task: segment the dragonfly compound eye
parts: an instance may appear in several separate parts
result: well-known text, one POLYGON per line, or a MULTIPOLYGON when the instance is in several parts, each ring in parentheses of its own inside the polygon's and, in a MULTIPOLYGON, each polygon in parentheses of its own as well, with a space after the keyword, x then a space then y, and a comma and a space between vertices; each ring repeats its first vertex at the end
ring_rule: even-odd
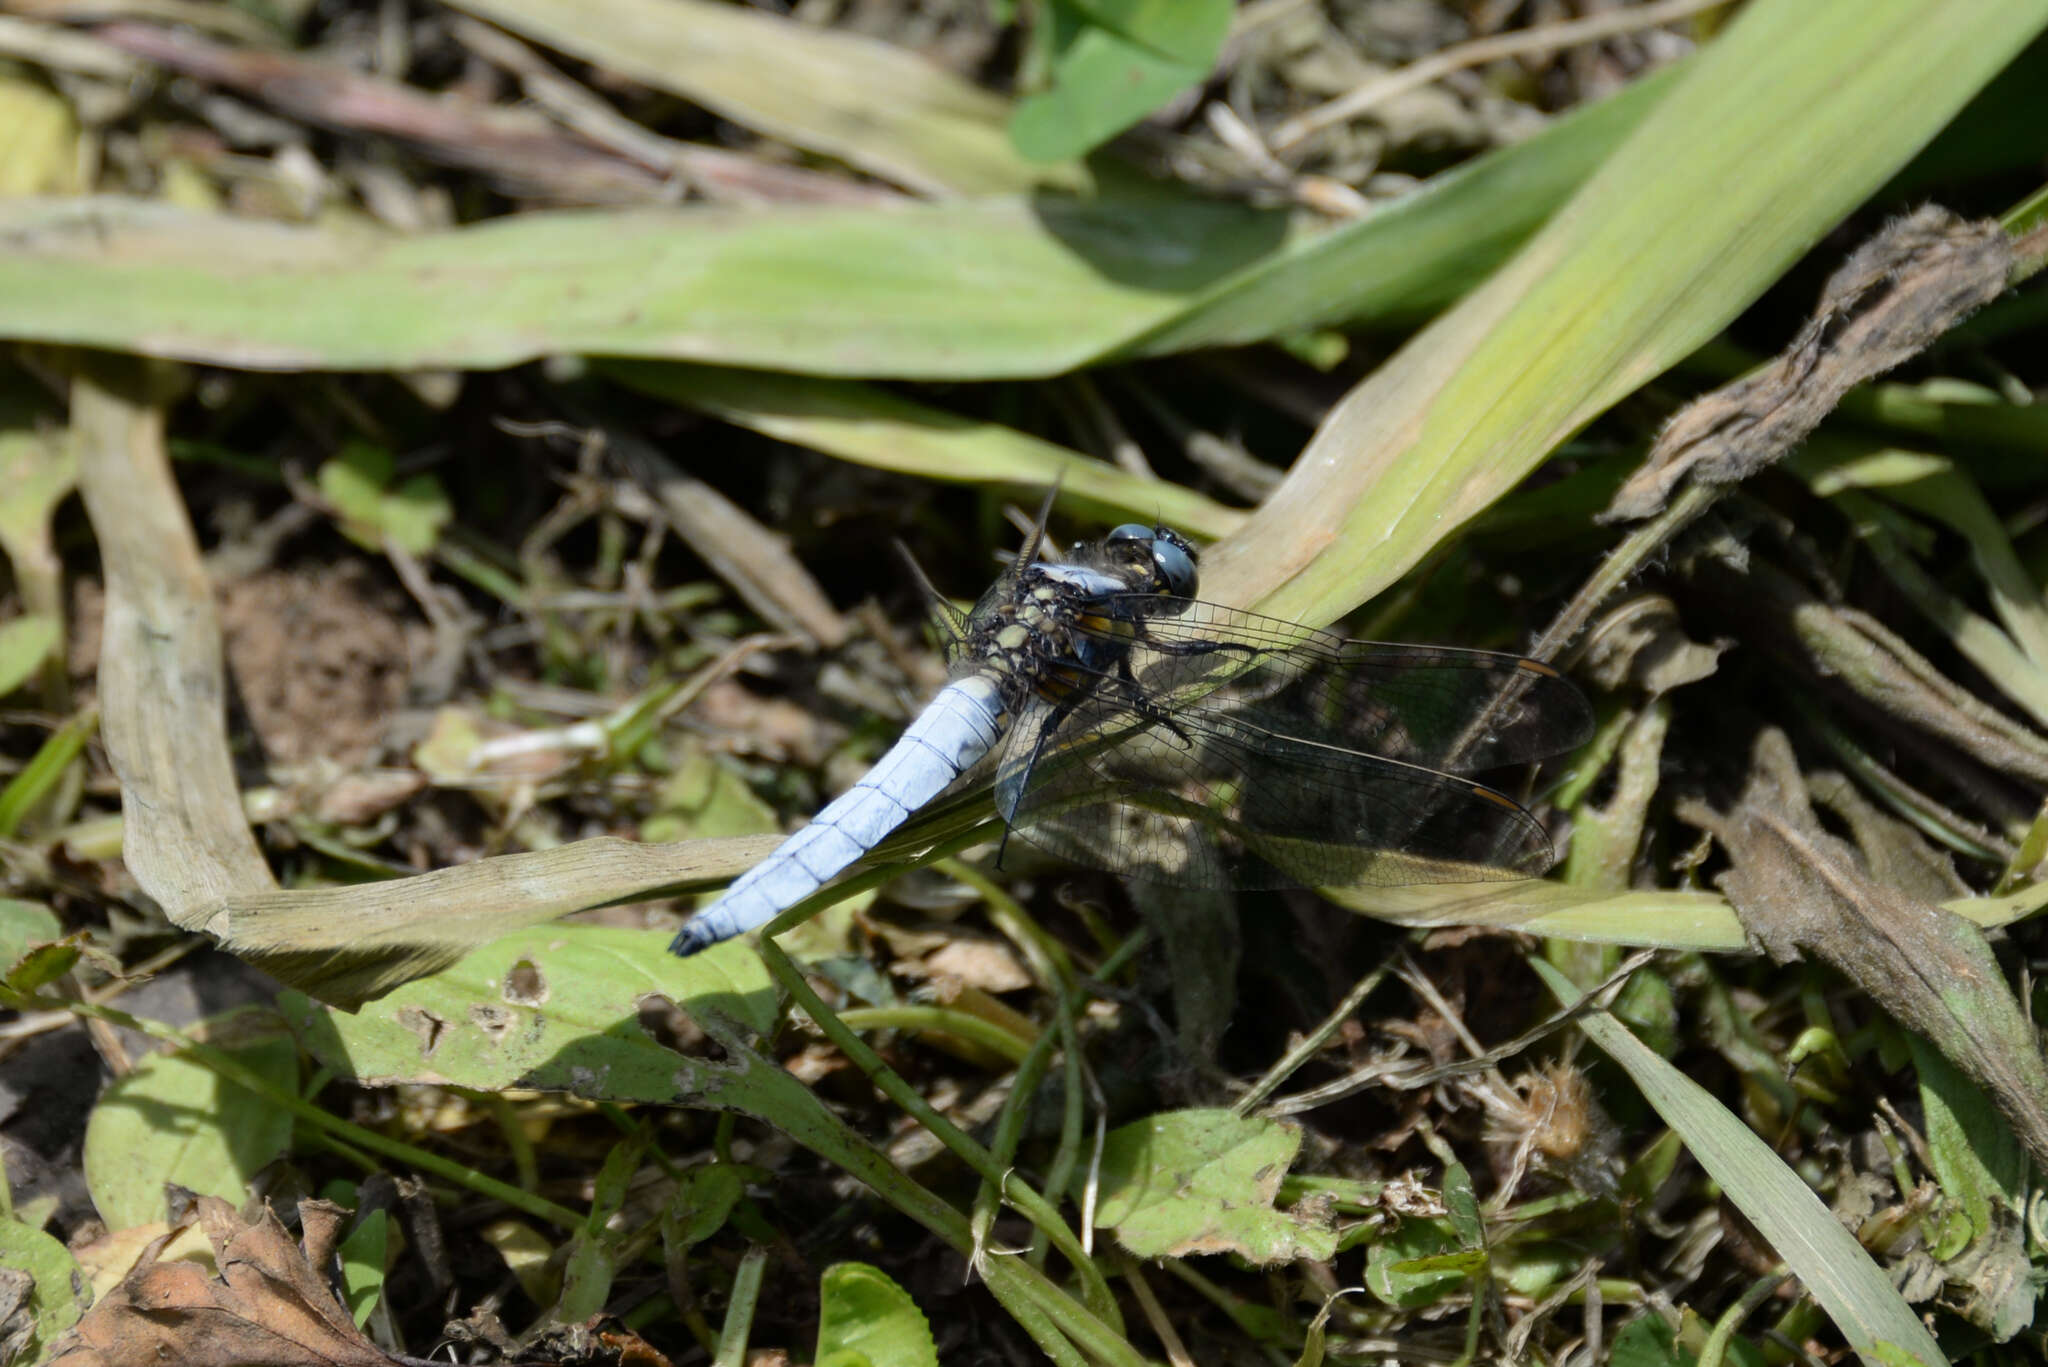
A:
POLYGON ((1120 524, 1110 531, 1105 539, 1107 543, 1149 542, 1154 539, 1154 529, 1138 523, 1120 524))
POLYGON ((1197 573, 1193 558, 1185 542, 1173 534, 1156 535, 1152 535, 1151 554, 1155 569, 1169 592, 1176 597, 1191 597, 1196 589, 1197 573))

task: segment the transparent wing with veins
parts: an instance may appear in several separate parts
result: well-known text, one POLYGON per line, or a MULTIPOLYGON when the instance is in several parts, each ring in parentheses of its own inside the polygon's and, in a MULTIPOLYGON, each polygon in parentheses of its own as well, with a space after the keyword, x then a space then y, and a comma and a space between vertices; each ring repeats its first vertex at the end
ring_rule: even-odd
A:
MULTIPOLYGON (((1520 804, 1464 775, 1533 760, 1577 745, 1591 727, 1584 698, 1547 666, 1511 655, 1357 641, 1205 602, 1110 595, 1102 601, 1099 664, 1077 689, 1036 697, 1014 722, 998 765, 995 803, 1017 834, 1063 859, 1152 881, 1184 886, 1252 888, 1468 882, 1536 876, 1554 862, 1549 834, 1520 804)), ((1046 662, 1073 678, 1075 661, 1046 662)))

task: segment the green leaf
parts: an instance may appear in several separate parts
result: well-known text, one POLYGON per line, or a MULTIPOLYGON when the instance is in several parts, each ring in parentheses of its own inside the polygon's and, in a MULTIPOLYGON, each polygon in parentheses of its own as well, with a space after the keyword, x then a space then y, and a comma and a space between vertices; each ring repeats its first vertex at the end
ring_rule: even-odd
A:
POLYGON ((1410 1219, 1372 1244, 1367 1253, 1365 1284, 1375 1297, 1396 1308, 1411 1309, 1432 1305, 1469 1284, 1486 1267, 1486 1254, 1461 1247, 1460 1239, 1448 1220, 1410 1219))
POLYGON ((1237 1116, 1224 1108, 1159 1113, 1111 1132, 1105 1144, 1100 1171, 1096 1224, 1114 1231, 1123 1247, 1141 1257, 1177 1257, 1200 1253, 1234 1253, 1262 1266, 1298 1257, 1327 1258, 1335 1251, 1335 1236, 1326 1216, 1312 1210, 1282 1211, 1273 1208, 1279 1187, 1301 1144, 1299 1129, 1275 1120, 1237 1116))
POLYGON ((820 1325, 814 1361, 818 1367, 937 1367, 938 1358, 928 1322, 909 1294, 878 1268, 859 1262, 843 1262, 827 1267, 820 1280, 820 1325))
POLYGON ((0 129, 6 129, 6 156, 0 156, 0 196, 77 194, 82 188, 79 120, 66 97, 37 80, 28 79, 11 69, 0 73, 0 129))
MULTIPOLYGON (((112 1082, 103 1092, 88 1121, 82 1164, 98 1214, 111 1230, 129 1229, 165 1219, 164 1185, 170 1181, 203 1195, 216 1195, 238 1207, 250 1197, 249 1180, 288 1149, 293 1118, 263 1098, 227 1082, 183 1053, 158 1053, 143 1057, 131 1073, 112 1082)), ((282 1033, 223 1048, 284 1092, 295 1089, 297 1053, 292 1040, 282 1033)))
POLYGON ((98 726, 99 719, 96 711, 89 709, 73 716, 44 740, 28 763, 0 791, 0 838, 14 837, 32 812, 37 811, 60 787, 98 726))
MULTIPOLYGON (((1870 1357, 1883 1346, 1900 1349, 1931 1364, 1947 1361, 1930 1332, 1867 1252, 1809 1188, 1760 1137, 1701 1086, 1644 1045, 1607 1012, 1597 1012, 1579 1018, 1579 1028, 1628 1074, 1650 1105, 1681 1136, 1696 1159, 1799 1279, 1855 1350, 1870 1357)), ((1582 993, 1560 971, 1538 958, 1528 961, 1563 1006, 1576 1005, 1582 993)))
POLYGON ((395 473, 395 458, 386 448, 361 441, 350 441, 334 456, 321 465, 316 476, 317 487, 344 522, 344 530, 371 548, 376 548, 380 505, 386 488, 395 473))
MULTIPOLYGON (((65 1245, 49 1234, 12 1219, 0 1218, 0 1269, 27 1274, 33 1282, 23 1307, 33 1327, 18 1349, 18 1361, 29 1364, 42 1362, 55 1341, 75 1324, 94 1300, 90 1283, 65 1245)), ((10 1332, 19 1321, 9 1319, 10 1332)))
POLYGON ((2021 1213, 2027 1209, 2032 1166, 2024 1147, 1985 1093, 1931 1044, 1916 1034, 1906 1033, 1919 1081, 1928 1154, 1942 1192, 1966 1215, 1970 1235, 1961 1249, 1929 1248, 1943 1262, 1955 1310, 2001 1343, 2010 1340, 2032 1321, 2045 1276, 2030 1264, 2021 1213))
POLYGON ((1229 32, 1234 10, 1231 0, 1055 0, 1086 21, 1169 58, 1205 69, 1214 63, 1229 32))
POLYGON ((1659 1314, 1652 1312, 1638 1317, 1622 1327, 1613 1340, 1609 1359, 1610 1367, 1692 1367, 1695 1360, 1692 1354, 1682 1352, 1677 1346, 1675 1330, 1659 1314))
POLYGON ((561 1295, 552 1314, 561 1323, 579 1323, 601 1312, 610 1295, 617 1270, 617 1251, 607 1239, 580 1232, 570 1240, 568 1254, 563 1266, 561 1295))
POLYGON ((62 934, 61 924, 53 911, 40 903, 10 898, 0 898, 0 974, 12 969, 33 946, 54 941, 62 934))
POLYGON ((1012 143, 1026 159, 1053 164, 1079 157, 1132 126, 1204 78, 1209 68, 1169 57, 1103 28, 1085 24, 1054 60, 1050 87, 1020 100, 1009 126, 1012 143))
POLYGON ((666 934, 573 924, 535 926, 493 941, 437 974, 407 984, 352 1014, 323 1007, 296 993, 285 993, 280 1006, 314 1057, 346 1076, 366 1081, 433 1080, 495 1092, 517 1086, 566 1091, 600 1099, 666 1101, 677 1096, 679 1056, 646 1033, 639 1023, 641 998, 662 995, 700 1016, 709 1013, 763 1034, 773 1025, 775 995, 765 969, 751 949, 738 941, 683 960, 666 952, 666 934))
POLYGON ((1048 87, 1020 101, 1010 121, 1011 142, 1028 160, 1060 163, 1083 155, 1166 104, 1207 77, 1229 32, 1232 14, 1231 0, 1053 0, 1044 12, 1053 53, 1048 87))
POLYGON ((18 574, 23 573, 24 561, 55 559, 49 545, 49 520, 57 505, 77 487, 77 463, 75 449, 61 430, 49 431, 26 428, 0 431, 0 472, 7 482, 0 489, 0 542, 18 574))
MULTIPOLYGON (((1481 925, 1579 942, 1615 944, 1713 952, 1740 952, 1749 946, 1748 937, 1728 901, 1717 893, 1683 889, 1631 891, 1616 893, 1541 879, 1490 884, 1324 889, 1321 895, 1340 906, 1397 924, 1419 928, 1481 925)), ((1940 905, 1981 927, 1996 928, 2033 915, 2048 903, 2048 884, 2041 883, 2003 896, 1958 898, 1940 905)))
POLYGON ((608 1227, 625 1202, 628 1186, 644 1154, 644 1146, 636 1137, 610 1148, 593 1185, 593 1199, 584 1225, 574 1233, 564 1265, 560 1297, 550 1313, 552 1319, 565 1324, 581 1323, 600 1313, 609 1299, 618 1270, 621 1237, 608 1227))
POLYGON ((366 1324, 383 1294, 386 1274, 389 1236, 388 1211, 378 1209, 372 1211, 353 1227, 339 1246, 345 1302, 358 1328, 366 1324))
POLYGON ((709 1238, 724 1226, 745 1193, 746 1170, 729 1163, 712 1163, 691 1168, 682 1174, 663 1212, 663 1238, 676 1254, 709 1238))
POLYGON ((0 624, 0 697, 10 694, 34 677, 61 639, 62 623, 54 617, 42 614, 27 614, 0 624))
POLYGON ((1327 1296, 1305 1332, 1302 1351, 1295 1360, 1294 1367, 1322 1367, 1325 1357, 1327 1323, 1340 1297, 1350 1294, 1358 1288, 1349 1288, 1334 1292, 1327 1296))
POLYGON ((440 534, 454 514, 450 501, 437 478, 423 473, 406 478, 380 502, 379 515, 381 528, 392 543, 416 556, 426 556, 434 549, 440 534))
POLYGON ((1449 1222, 1463 1249, 1484 1251, 1486 1245, 1484 1224, 1475 1189, 1469 1172, 1462 1163, 1452 1162, 1446 1168, 1443 1184, 1443 1197, 1449 1222))
POLYGON ((76 935, 57 942, 33 945, 11 963, 5 974, 4 985, 8 995, 18 998, 7 1003, 14 1009, 27 1009, 26 999, 48 984, 70 972, 83 955, 76 935))
POLYGON ((321 492, 342 519, 342 530, 364 547, 380 551, 387 543, 418 557, 430 553, 453 512, 447 494, 430 474, 411 475, 394 488, 395 461, 388 449, 354 440, 321 466, 315 479, 321 492))
POLYGON ((720 837, 780 832, 780 821, 774 809, 759 797, 740 774, 701 745, 686 738, 681 742, 675 773, 661 786, 655 814, 641 823, 641 839, 650 841, 720 837))
POLYGON ((1934 1174, 1946 1195, 1959 1202, 1979 1231, 1991 1230, 1995 1203, 2017 1212, 2026 1206, 2031 1166, 2025 1150, 1985 1093, 1940 1052, 1917 1035, 1908 1033, 1924 1114, 1924 1127, 1934 1174))

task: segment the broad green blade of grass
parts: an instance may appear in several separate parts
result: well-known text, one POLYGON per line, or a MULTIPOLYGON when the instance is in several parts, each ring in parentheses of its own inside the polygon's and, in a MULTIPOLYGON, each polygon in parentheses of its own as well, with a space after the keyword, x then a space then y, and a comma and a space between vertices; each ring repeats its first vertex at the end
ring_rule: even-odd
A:
POLYGON ((867 466, 946 482, 1047 487, 1060 481, 1062 504, 1112 523, 1133 515, 1157 519, 1204 540, 1224 536, 1246 516, 1176 483, 1135 475, 1001 424, 965 418, 851 381, 662 362, 612 361, 598 363, 601 373, 654 397, 703 409, 737 425, 867 466))
POLYGON ((1350 395, 1325 423, 1287 481, 1242 531, 1209 554, 1204 576, 1211 595, 1283 616, 1327 622, 1373 596, 1535 467, 1561 440, 1712 336, 1900 167, 2048 22, 2048 0, 1874 0, 1856 5, 1756 0, 1685 71, 1615 153, 1499 274, 1436 321, 1350 395))
MULTIPOLYGON (((1606 893, 1542 879, 1499 883, 1418 885, 1406 887, 1322 890, 1322 895, 1339 905, 1387 921, 1418 928, 1482 925, 1573 941, 1712 952, 1741 951, 1750 943, 1731 905, 1718 893, 1672 889, 1606 893)), ((2048 882, 2002 897, 1966 897, 1943 903, 1944 908, 1988 930, 2031 917, 2048 904, 2048 882)))
POLYGON ((1607 893, 1554 881, 1525 880, 1499 883, 1418 885, 1410 887, 1323 890, 1323 895, 1340 906, 1407 927, 1490 926, 1568 940, 1714 952, 1740 951, 1748 947, 1748 939, 1732 908, 1720 894, 1705 891, 1653 890, 1607 893))
POLYGON ((1529 142, 1491 154, 1364 218, 1317 235, 1291 232, 1284 216, 1205 201, 1164 188, 1089 201, 1052 196, 882 208, 683 209, 534 214, 406 238, 274 225, 126 199, 0 201, 11 250, 0 258, 0 336, 89 345, 255 369, 492 368, 565 352, 682 359, 802 373, 877 378, 987 379, 1056 375, 1106 358, 1248 342, 1337 321, 1414 320, 1460 296, 1525 238, 1623 138, 1670 81, 1659 75, 1565 118, 1529 142))
POLYGON ((1169 318, 1191 298, 1280 247, 1290 231, 1284 215, 1164 193, 1137 200, 997 199, 890 207, 694 208, 528 214, 412 238, 292 227, 116 198, 0 201, 0 227, 11 247, 0 259, 0 336, 88 345, 257 369, 492 368, 561 352, 663 357, 820 374, 946 379, 1036 376, 1068 370, 1169 318))
POLYGON ((455 6, 613 72, 704 106, 741 125, 842 161, 900 185, 933 195, 979 195, 1049 186, 1072 188, 1086 184, 1088 173, 1077 163, 1033 164, 1012 148, 1006 127, 1010 104, 911 52, 862 35, 711 0, 610 0, 598 6, 582 0, 455 0, 455 6))
MULTIPOLYGON (((1898 1363, 1889 1350, 1903 1351, 1931 1366, 1949 1361, 1915 1312, 1896 1291, 1880 1267, 1807 1185, 1753 1131, 1703 1088, 1640 1041, 1612 1016, 1600 1011, 1581 1018, 1579 1025, 1623 1070, 1731 1200, 1749 1220, 1867 1363, 1898 1363)), ((1560 970, 1536 958, 1529 961, 1564 1006, 1574 1005, 1582 994, 1560 970)))

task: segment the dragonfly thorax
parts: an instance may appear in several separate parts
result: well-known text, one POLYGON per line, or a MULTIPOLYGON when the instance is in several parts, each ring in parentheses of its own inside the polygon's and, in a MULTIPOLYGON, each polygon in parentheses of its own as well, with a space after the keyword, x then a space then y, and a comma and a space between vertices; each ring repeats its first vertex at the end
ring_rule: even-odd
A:
POLYGON ((1018 560, 970 611, 951 653, 955 678, 975 673, 995 680, 1011 713, 1032 694, 1058 695, 1109 669, 1130 640, 1137 620, 1173 616, 1185 608, 1196 585, 1195 553, 1188 540, 1169 528, 1136 524, 1121 525, 1101 540, 1075 543, 1061 560, 1018 560))

